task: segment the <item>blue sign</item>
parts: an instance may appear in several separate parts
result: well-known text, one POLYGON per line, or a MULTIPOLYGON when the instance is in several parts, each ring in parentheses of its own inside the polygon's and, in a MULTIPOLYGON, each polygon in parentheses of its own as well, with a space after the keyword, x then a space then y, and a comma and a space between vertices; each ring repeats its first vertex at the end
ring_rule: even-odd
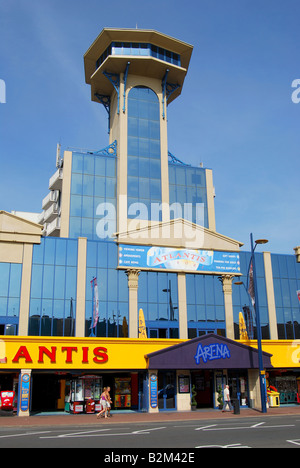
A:
POLYGON ((29 410, 30 394, 30 375, 28 374, 23 374, 20 380, 21 380, 20 399, 20 407, 21 411, 25 412, 29 410))
POLYGON ((231 354, 229 349, 227 345, 225 344, 216 343, 203 347, 202 344, 198 344, 197 352, 195 356, 195 360, 197 365, 199 365, 202 358, 204 364, 208 362, 206 361, 210 361, 222 359, 229 359, 231 358, 231 354))
POLYGON ((155 374, 151 374, 150 379, 150 404, 151 408, 155 409, 158 405, 158 388, 157 375, 155 374))
POLYGON ((163 269, 181 271, 189 271, 225 273, 240 273, 240 261, 239 254, 234 252, 219 252, 203 250, 180 249, 133 245, 119 244, 119 266, 153 269, 163 269))

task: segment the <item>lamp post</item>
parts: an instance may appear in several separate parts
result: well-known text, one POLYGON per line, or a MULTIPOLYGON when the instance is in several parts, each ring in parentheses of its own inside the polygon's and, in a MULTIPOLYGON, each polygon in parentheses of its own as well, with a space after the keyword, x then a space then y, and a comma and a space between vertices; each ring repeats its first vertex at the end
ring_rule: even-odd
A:
POLYGON ((257 283, 256 266, 255 257, 254 253, 257 245, 261 245, 265 244, 269 241, 265 239, 260 239, 255 241, 255 246, 253 240, 253 235, 251 232, 250 236, 251 248, 251 255, 253 274, 254 298, 254 306, 256 315, 257 335, 258 348, 259 362, 259 371, 260 385, 261 397, 262 413, 267 413, 266 396, 266 381, 265 372, 263 364, 262 343, 262 338, 260 316, 259 303, 257 283))
MULTIPOLYGON (((252 293, 253 294, 249 293, 251 297, 252 303, 254 307, 256 316, 257 336, 258 347, 259 367, 260 390, 261 394, 261 399, 262 413, 267 413, 266 396, 266 387, 265 372, 263 364, 262 339, 261 326, 260 317, 259 302, 257 284, 256 265, 254 252, 255 252, 257 245, 262 245, 268 243, 268 240, 264 239, 253 241, 253 235, 251 232, 250 236, 251 252, 251 259, 249 267, 248 276, 250 278, 251 263, 252 263, 253 285, 252 293)), ((234 284, 245 286, 243 282, 237 282, 234 284)))

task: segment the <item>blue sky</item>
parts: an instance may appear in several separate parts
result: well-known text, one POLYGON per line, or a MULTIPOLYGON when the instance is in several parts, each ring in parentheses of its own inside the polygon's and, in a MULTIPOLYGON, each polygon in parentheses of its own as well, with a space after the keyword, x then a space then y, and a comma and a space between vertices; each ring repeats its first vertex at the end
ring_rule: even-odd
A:
POLYGON ((154 29, 192 44, 194 51, 182 95, 168 107, 169 150, 181 160, 198 166, 201 162, 214 171, 217 231, 242 242, 249 250, 249 234, 252 230, 255 238, 267 237, 270 241, 266 249, 272 252, 293 254, 293 247, 300 245, 300 226, 299 205, 300 105, 292 102, 292 81, 300 78, 299 54, 300 34, 300 0, 189 0, 153 0, 149 2, 134 0, 108 2, 100 0, 0 0, 0 78, 6 82, 6 104, 0 104, 0 148, 1 166, 0 209, 40 212, 42 199, 48 192, 48 181, 55 169, 56 143, 61 141, 63 151, 69 147, 100 149, 108 145, 107 116, 104 107, 90 101, 90 87, 84 83, 83 55, 104 27, 154 29))

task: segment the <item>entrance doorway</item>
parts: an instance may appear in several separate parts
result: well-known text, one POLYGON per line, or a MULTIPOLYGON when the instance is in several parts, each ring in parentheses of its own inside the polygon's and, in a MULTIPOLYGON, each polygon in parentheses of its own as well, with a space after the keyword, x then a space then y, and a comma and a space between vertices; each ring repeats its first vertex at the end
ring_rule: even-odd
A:
POLYGON ((248 372, 245 370, 239 370, 235 371, 229 370, 228 373, 228 384, 230 389, 231 399, 238 399, 240 403, 240 406, 249 406, 249 400, 248 377, 248 372))
POLYGON ((32 402, 31 411, 35 412, 46 411, 53 411, 57 410, 58 401, 61 397, 60 381, 57 375, 53 374, 44 374, 32 374, 32 402))
POLYGON ((197 402, 197 408, 213 408, 213 372, 209 370, 202 370, 200 371, 192 372, 192 386, 195 386, 195 390, 197 394, 195 398, 197 402))
POLYGON ((170 372, 158 371, 158 406, 159 410, 169 410, 176 409, 176 392, 177 394, 176 385, 176 372, 170 372))

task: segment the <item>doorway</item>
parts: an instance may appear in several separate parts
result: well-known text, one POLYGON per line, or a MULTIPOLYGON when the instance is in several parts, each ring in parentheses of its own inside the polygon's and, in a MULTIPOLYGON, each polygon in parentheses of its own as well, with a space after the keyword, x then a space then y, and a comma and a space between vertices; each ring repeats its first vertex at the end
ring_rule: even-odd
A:
POLYGON ((195 386, 195 390, 197 394, 195 398, 197 402, 197 408, 213 408, 213 372, 209 370, 199 370, 201 371, 192 372, 192 386, 195 386))
POLYGON ((176 373, 172 372, 158 371, 158 408, 163 411, 176 409, 176 392, 177 394, 176 385, 176 373))
POLYGON ((248 376, 248 372, 245 370, 232 371, 230 369, 228 372, 228 383, 230 390, 230 394, 232 399, 238 399, 240 403, 240 406, 249 406, 249 395, 248 376))
POLYGON ((32 374, 32 405, 31 409, 33 412, 48 411, 56 411, 58 406, 58 401, 61 397, 60 386, 60 381, 57 375, 53 374, 39 374, 32 374))

